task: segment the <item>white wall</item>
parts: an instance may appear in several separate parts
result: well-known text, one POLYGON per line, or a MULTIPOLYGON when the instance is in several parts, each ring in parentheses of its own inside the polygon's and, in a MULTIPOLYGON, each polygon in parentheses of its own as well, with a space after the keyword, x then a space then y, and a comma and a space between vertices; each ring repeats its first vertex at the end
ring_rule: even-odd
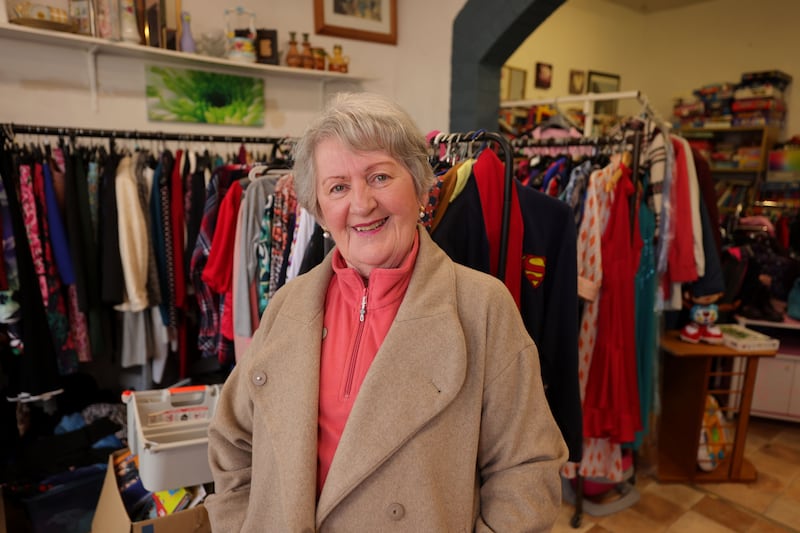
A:
MULTIPOLYGON (((739 82, 742 72, 778 69, 790 74, 800 85, 800 62, 797 58, 800 41, 797 31, 797 22, 800 18, 800 3, 795 0, 714 0, 686 7, 648 14, 644 14, 597 0, 568 0, 528 38, 508 60, 507 65, 528 70, 526 98, 551 98, 568 94, 568 73, 570 69, 596 70, 620 74, 622 90, 641 90, 664 118, 671 117, 673 96, 690 95, 693 89, 716 82, 739 82), (553 64, 553 84, 550 90, 533 89, 534 64, 538 61, 553 64)), ((800 92, 789 86, 786 137, 800 133, 800 92)), ((620 111, 627 114, 638 112, 635 103, 620 107, 620 111)))
MULTIPOLYGON (((141 60, 99 54, 97 62, 99 87, 98 110, 92 112, 86 54, 80 51, 0 38, 0 122, 75 127, 130 129, 241 135, 297 135, 324 101, 321 82, 264 76, 267 108, 264 128, 250 128, 181 124, 149 123, 146 116, 144 69, 141 60)), ((281 53, 285 53, 290 31, 309 32, 312 44, 331 50, 333 43, 340 43, 350 59, 350 73, 369 78, 361 88, 391 96, 409 111, 423 131, 435 129, 447 130, 449 123, 450 64, 453 20, 467 0, 442 0, 435 2, 416 0, 398 0, 398 42, 397 46, 318 35, 314 34, 313 2, 290 0, 238 0, 235 4, 257 12, 256 27, 277 28, 281 53)), ((197 37, 205 30, 225 28, 224 9, 228 4, 201 0, 183 0, 183 9, 191 13, 193 34, 197 37)))

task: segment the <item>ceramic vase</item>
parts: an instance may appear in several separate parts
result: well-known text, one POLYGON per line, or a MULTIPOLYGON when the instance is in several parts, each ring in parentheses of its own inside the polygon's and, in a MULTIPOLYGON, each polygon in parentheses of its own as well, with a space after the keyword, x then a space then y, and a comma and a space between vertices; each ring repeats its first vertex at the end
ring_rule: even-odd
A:
POLYGON ((190 14, 186 11, 181 12, 181 32, 180 47, 181 51, 186 52, 195 53, 196 49, 195 42, 191 30, 191 19, 190 14))
POLYGON ((137 21, 134 0, 120 0, 120 33, 123 41, 137 44, 141 44, 141 40, 137 21))

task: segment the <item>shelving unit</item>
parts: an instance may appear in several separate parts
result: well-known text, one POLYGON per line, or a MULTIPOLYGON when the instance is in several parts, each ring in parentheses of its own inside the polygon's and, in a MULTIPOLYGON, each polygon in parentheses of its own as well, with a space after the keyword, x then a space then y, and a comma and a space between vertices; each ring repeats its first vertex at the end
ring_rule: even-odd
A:
POLYGON ((47 30, 10 23, 0 23, 0 39, 28 42, 83 51, 86 55, 90 90, 94 110, 96 108, 98 84, 97 79, 97 63, 96 59, 99 54, 198 68, 232 74, 260 75, 270 77, 279 77, 319 82, 323 86, 328 82, 339 81, 359 83, 369 79, 356 75, 324 70, 305 69, 283 66, 241 62, 227 59, 152 47, 124 42, 110 41, 104 39, 72 33, 47 30))
POLYGON ((775 356, 775 351, 739 352, 722 345, 694 344, 680 340, 678 331, 666 331, 662 337, 661 346, 663 357, 661 412, 658 431, 658 477, 661 482, 741 482, 754 481, 757 476, 754 466, 744 458, 745 445, 754 385, 760 358, 767 359, 775 356), (712 392, 738 395, 739 399, 734 438, 731 450, 715 469, 705 472, 698 467, 698 449, 707 395, 712 392), (722 373, 713 370, 712 362, 716 358, 731 358, 742 361, 743 368, 739 373, 741 378, 736 386, 732 383, 730 390, 716 391, 711 388, 710 382, 722 373))
POLYGON ((688 128, 681 130, 681 134, 689 141, 708 141, 711 154, 723 144, 727 144, 735 152, 742 148, 752 148, 756 155, 748 160, 748 164, 743 165, 734 161, 727 161, 722 164, 715 162, 714 157, 708 157, 711 170, 717 185, 719 208, 721 213, 737 212, 744 205, 752 205, 758 194, 761 184, 765 182, 768 165, 768 153, 777 141, 780 133, 777 127, 769 126, 753 126, 751 127, 702 128, 688 128))

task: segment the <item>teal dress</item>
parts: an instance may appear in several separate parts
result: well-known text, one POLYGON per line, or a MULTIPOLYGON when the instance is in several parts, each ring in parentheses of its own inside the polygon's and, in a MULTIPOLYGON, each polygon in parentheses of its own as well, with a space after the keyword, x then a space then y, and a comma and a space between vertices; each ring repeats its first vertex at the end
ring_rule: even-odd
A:
MULTIPOLYGON (((655 238, 656 221, 654 212, 648 207, 643 194, 639 210, 639 219, 640 235, 643 242, 638 269, 635 280, 635 313, 636 319, 635 332, 642 430, 636 433, 636 438, 632 445, 634 449, 638 449, 649 430, 649 417, 653 407, 655 373, 657 318, 655 310, 656 287, 657 289, 655 238)), ((649 176, 644 177, 644 190, 646 190, 649 176)))

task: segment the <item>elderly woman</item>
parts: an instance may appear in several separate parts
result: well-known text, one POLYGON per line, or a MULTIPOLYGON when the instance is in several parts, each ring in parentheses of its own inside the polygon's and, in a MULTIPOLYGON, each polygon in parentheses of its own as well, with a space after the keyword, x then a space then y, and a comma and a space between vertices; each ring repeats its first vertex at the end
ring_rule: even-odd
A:
POLYGON ((336 246, 319 266, 283 286, 270 301, 250 349, 225 382, 209 432, 209 455, 216 491, 206 499, 214 532, 532 531, 549 530, 558 514, 561 490, 559 468, 566 459, 566 447, 545 401, 536 346, 526 332, 512 297, 500 281, 452 262, 418 223, 433 179, 425 139, 404 111, 380 96, 365 94, 340 94, 308 128, 296 146, 294 180, 298 200, 333 238, 336 246))

